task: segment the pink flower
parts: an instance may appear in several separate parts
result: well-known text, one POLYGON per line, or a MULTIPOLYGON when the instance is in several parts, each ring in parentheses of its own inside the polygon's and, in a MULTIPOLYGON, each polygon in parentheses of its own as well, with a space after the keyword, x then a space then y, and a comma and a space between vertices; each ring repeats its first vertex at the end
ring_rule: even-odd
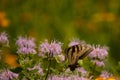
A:
POLYGON ((80 39, 72 39, 68 45, 70 47, 76 45, 86 43, 83 41, 78 40, 80 39))
POLYGON ((72 78, 64 76, 60 75, 59 76, 57 75, 50 75, 48 78, 48 80, 70 80, 72 78))
POLYGON ((103 61, 96 61, 96 63, 95 61, 96 65, 100 67, 105 65, 103 61))
POLYGON ((108 71, 103 70, 105 71, 102 71, 100 77, 108 78, 113 76, 111 75, 113 74, 106 72, 108 71))
POLYGON ((39 74, 43 74, 43 70, 40 66, 39 64, 37 65, 36 65, 32 68, 28 68, 28 70, 31 70, 29 71, 37 69, 39 74))
POLYGON ((93 60, 91 61, 97 65, 97 66, 101 67, 105 65, 103 61, 97 60, 93 60))
POLYGON ((82 76, 81 77, 77 75, 72 75, 71 78, 73 80, 91 80, 87 78, 82 76))
POLYGON ((106 47, 100 47, 99 44, 96 48, 94 45, 93 49, 94 49, 88 56, 91 58, 97 58, 102 60, 106 58, 108 54, 108 50, 107 52, 108 48, 106 47))
POLYGON ((54 54, 55 55, 61 54, 62 50, 61 47, 62 43, 60 42, 53 41, 52 43, 51 41, 50 48, 50 52, 54 54))
POLYGON ((3 31, 0 35, 0 44, 3 44, 8 46, 9 44, 9 42, 7 34, 4 32, 3 31))
POLYGON ((60 42, 53 41, 50 43, 49 44, 48 40, 45 40, 44 42, 40 44, 39 48, 39 52, 41 52, 38 54, 42 55, 47 53, 51 55, 54 54, 52 55, 56 55, 61 54, 62 50, 61 47, 62 43, 60 42))
POLYGON ((61 75, 57 76, 59 75, 50 75, 48 78, 48 80, 91 80, 89 77, 89 79, 85 77, 82 77, 81 75, 81 77, 77 75, 70 75, 72 76, 68 75, 70 76, 61 75))
POLYGON ((36 47, 35 40, 34 38, 22 37, 21 36, 17 38, 19 39, 16 41, 16 45, 19 47, 24 47, 35 48, 36 47))
POLYGON ((0 75, 0 80, 13 80, 18 78, 18 74, 14 73, 9 70, 3 70, 1 74, 0 75))
POLYGON ((34 38, 22 37, 20 36, 16 42, 17 47, 18 45, 18 49, 17 53, 24 54, 30 54, 28 53, 36 54, 35 46, 36 48, 36 46, 34 38))
POLYGON ((85 76, 87 73, 87 71, 82 67, 78 68, 77 67, 77 71, 81 73, 82 76, 85 76))
POLYGON ((50 53, 50 50, 49 47, 50 49, 49 45, 48 40, 45 40, 44 42, 40 44, 39 49, 40 54, 43 53, 41 54, 46 53, 50 53))
POLYGON ((24 54, 30 54, 28 53, 36 54, 36 53, 35 49, 32 48, 22 47, 18 49, 17 53, 24 54))
POLYGON ((57 56, 59 57, 59 59, 61 62, 65 60, 65 56, 62 54, 57 56))

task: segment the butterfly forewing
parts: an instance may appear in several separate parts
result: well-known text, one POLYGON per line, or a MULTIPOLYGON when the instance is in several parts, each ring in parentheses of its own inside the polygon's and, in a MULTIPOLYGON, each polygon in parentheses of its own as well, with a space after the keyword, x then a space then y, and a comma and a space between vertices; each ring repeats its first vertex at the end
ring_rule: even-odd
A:
POLYGON ((93 49, 91 46, 87 45, 77 45, 79 46, 79 50, 78 55, 79 59, 82 59, 86 57, 93 49))
POLYGON ((91 48, 87 50, 84 52, 85 53, 78 57, 80 58, 78 59, 82 59, 86 57, 89 53, 93 51, 93 49, 91 48))
POLYGON ((77 57, 77 55, 76 55, 78 51, 77 52, 76 46, 71 46, 73 47, 68 48, 67 53, 68 61, 69 65, 73 65, 78 62, 77 61, 76 59, 77 57))

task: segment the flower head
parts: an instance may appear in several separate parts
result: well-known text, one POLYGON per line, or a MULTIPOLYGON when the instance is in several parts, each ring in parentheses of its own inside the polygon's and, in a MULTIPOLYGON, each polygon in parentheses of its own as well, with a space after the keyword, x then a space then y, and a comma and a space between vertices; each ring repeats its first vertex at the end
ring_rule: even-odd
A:
POLYGON ((44 42, 40 44, 39 48, 39 52, 41 52, 38 54, 47 54, 45 53, 56 55, 60 54, 62 51, 61 47, 62 43, 60 42, 53 41, 50 43, 49 44, 48 40, 45 40, 44 42))
POLYGON ((21 36, 17 38, 19 39, 16 41, 16 45, 19 47, 24 47, 35 48, 36 47, 35 43, 35 39, 34 38, 22 37, 21 36))
POLYGON ((32 54, 36 54, 36 53, 35 49, 32 48, 22 47, 18 49, 17 53, 27 54, 32 53, 32 54))
POLYGON ((100 77, 108 78, 113 76, 111 75, 113 74, 106 72, 108 71, 103 70, 101 73, 100 77))
POLYGON ((50 75, 48 78, 48 80, 91 80, 91 78, 89 78, 81 76, 81 77, 78 75, 68 75, 70 76, 61 75, 57 76, 59 75, 50 75))
POLYGON ((34 38, 22 37, 21 36, 17 38, 19 39, 16 41, 16 45, 18 46, 18 50, 17 53, 22 53, 27 54, 31 53, 36 54, 35 46, 36 48, 36 46, 34 38))
POLYGON ((84 41, 80 41, 79 39, 72 39, 68 45, 69 47, 72 46, 85 43, 84 41))
POLYGON ((19 74, 14 73, 9 70, 3 70, 1 74, 0 75, 0 80, 10 80, 17 79, 18 75, 19 74))
POLYGON ((65 56, 62 54, 60 55, 58 55, 58 57, 61 62, 65 60, 65 56))
POLYGON ((60 76, 56 75, 52 75, 48 77, 48 80, 72 80, 70 79, 72 78, 68 77, 61 75, 60 76))
POLYGON ((0 35, 0 44, 8 45, 9 43, 8 37, 6 33, 4 32, 3 31, 0 35))
POLYGON ((29 71, 37 69, 39 74, 43 74, 43 70, 40 66, 39 64, 37 65, 36 65, 32 68, 28 68, 28 70, 31 70, 29 71))
POLYGON ((39 49, 40 54, 46 53, 50 53, 50 48, 48 40, 45 40, 44 42, 40 44, 39 49))
POLYGON ((94 49, 89 55, 90 58, 95 58, 102 59, 102 60, 106 58, 108 54, 108 50, 107 52, 108 48, 106 47, 101 47, 99 46, 95 47, 94 45, 93 49, 94 49))
POLYGON ((87 73, 87 71, 82 67, 78 68, 77 67, 77 71, 81 73, 82 76, 85 76, 87 73))
POLYGON ((103 61, 97 60, 93 60, 91 61, 97 65, 97 66, 101 67, 105 65, 103 61))
POLYGON ((77 75, 72 75, 71 78, 73 80, 91 80, 87 78, 82 76, 80 77, 77 75))
POLYGON ((53 41, 52 43, 51 41, 50 48, 50 52, 54 54, 55 55, 57 55, 61 53, 62 51, 61 47, 62 43, 60 42, 53 41))

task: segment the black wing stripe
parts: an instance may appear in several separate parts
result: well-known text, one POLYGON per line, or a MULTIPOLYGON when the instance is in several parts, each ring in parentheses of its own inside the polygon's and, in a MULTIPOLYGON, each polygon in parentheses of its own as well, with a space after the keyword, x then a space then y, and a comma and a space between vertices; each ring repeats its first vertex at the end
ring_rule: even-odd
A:
POLYGON ((71 53, 72 55, 72 48, 69 48, 69 50, 67 54, 67 56, 69 64, 71 63, 72 58, 71 53))
POLYGON ((84 51, 84 55, 83 53, 79 58, 80 59, 82 59, 86 57, 89 53, 93 51, 93 49, 91 48, 85 52, 84 51))
POLYGON ((70 47, 72 48, 71 56, 73 56, 75 52, 75 46, 70 47))
POLYGON ((70 51, 71 47, 66 50, 67 56, 69 52, 70 51))
POLYGON ((76 45, 76 50, 77 54, 79 51, 79 47, 80 46, 76 45))

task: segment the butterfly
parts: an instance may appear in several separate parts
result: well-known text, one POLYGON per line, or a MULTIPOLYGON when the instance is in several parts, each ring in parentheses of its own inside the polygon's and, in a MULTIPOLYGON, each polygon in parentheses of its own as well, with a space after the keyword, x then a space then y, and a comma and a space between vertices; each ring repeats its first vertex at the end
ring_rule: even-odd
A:
POLYGON ((78 64, 78 60, 80 60, 86 57, 89 53, 93 51, 93 48, 90 46, 86 44, 77 44, 79 45, 75 45, 67 48, 66 51, 66 56, 68 60, 68 66, 72 72, 73 71, 75 70, 75 67, 76 69, 79 65, 78 64))

